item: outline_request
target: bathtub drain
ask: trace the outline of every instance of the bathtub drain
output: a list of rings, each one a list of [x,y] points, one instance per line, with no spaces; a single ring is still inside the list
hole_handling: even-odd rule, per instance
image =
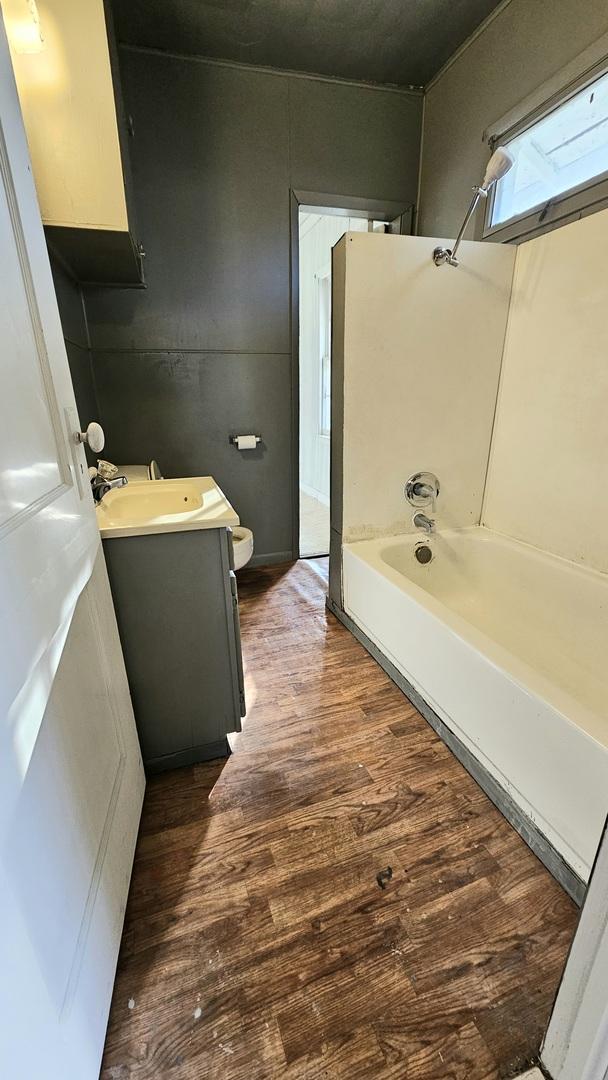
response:
[[[419,544],[415,549],[414,554],[416,559],[419,563],[424,565],[429,563],[433,557],[433,551],[427,544]]]

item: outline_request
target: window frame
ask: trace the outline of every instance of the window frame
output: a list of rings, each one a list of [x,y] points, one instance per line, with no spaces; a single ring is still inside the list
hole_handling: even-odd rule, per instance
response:
[[[527,211],[495,225],[491,224],[495,200],[496,184],[491,190],[486,202],[482,238],[500,242],[521,242],[600,210],[608,206],[608,169],[585,182],[531,208]],[[518,119],[503,127],[498,123],[487,140],[491,153],[499,145],[505,145],[508,150],[509,143],[608,72],[608,56],[604,56],[599,61],[552,93],[541,103],[530,109]]]

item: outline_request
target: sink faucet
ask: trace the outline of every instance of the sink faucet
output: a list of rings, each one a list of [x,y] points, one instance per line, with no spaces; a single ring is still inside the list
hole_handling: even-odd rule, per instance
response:
[[[126,476],[120,475],[110,480],[97,475],[90,481],[95,502],[100,502],[109,491],[115,488],[119,488],[127,485],[128,481]]]
[[[416,528],[421,528],[429,535],[433,533],[435,528],[435,521],[422,512],[417,512],[413,517],[413,523]]]

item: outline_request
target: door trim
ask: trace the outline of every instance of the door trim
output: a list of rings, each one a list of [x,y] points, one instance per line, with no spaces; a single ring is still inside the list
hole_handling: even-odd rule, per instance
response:
[[[604,1080],[608,1075],[608,825],[607,821],[598,849],[575,936],[572,942],[541,1050],[541,1062],[553,1080]]]

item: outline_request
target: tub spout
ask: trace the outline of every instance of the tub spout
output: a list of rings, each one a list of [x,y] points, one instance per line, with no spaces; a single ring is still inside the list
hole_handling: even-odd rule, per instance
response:
[[[416,528],[422,529],[429,535],[433,533],[435,528],[435,521],[422,512],[417,512],[413,517],[413,523]]]

